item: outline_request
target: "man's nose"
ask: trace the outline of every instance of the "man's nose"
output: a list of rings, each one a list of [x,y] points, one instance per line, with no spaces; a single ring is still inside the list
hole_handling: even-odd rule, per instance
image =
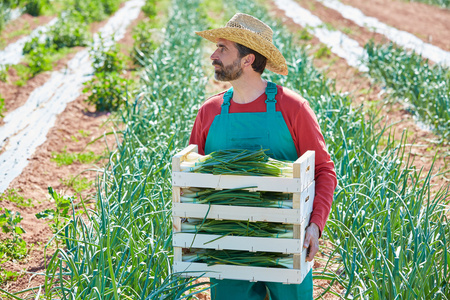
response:
[[[214,60],[218,59],[217,52],[219,50],[215,50],[211,55],[210,58],[212,60]]]

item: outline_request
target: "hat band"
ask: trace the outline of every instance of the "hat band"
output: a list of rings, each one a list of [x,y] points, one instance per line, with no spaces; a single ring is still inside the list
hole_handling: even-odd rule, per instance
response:
[[[226,25],[226,27],[235,28],[243,29],[251,32],[258,35],[266,40],[271,43],[272,43],[272,37],[268,37],[267,35],[264,35],[259,32],[256,32],[249,29],[236,22],[232,21],[229,21]]]

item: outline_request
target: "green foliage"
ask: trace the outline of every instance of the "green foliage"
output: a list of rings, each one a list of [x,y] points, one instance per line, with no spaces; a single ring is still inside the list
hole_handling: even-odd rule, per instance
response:
[[[7,82],[8,77],[8,73],[10,66],[11,65],[3,65],[1,66],[0,67],[0,81],[5,82]]]
[[[3,118],[4,117],[3,113],[6,111],[5,106],[4,100],[5,102],[5,100],[1,95],[0,93],[0,118]]]
[[[13,189],[8,189],[0,195],[0,201],[4,201],[5,200],[14,203],[19,207],[33,207],[32,200],[31,198],[26,199],[21,195],[19,194],[17,190]]]
[[[51,70],[53,67],[53,55],[55,51],[51,48],[45,48],[45,46],[41,44],[36,48],[32,49],[27,55],[26,60],[28,63],[29,69],[32,77],[42,72]]]
[[[117,11],[120,6],[121,0],[101,0],[102,6],[103,4],[103,9],[106,15],[111,15]]]
[[[125,67],[126,63],[126,56],[119,52],[119,48],[117,44],[113,44],[113,45],[109,47],[105,47],[105,43],[100,35],[100,41],[98,48],[91,50],[91,55],[93,62],[93,66],[95,74],[101,73],[105,73],[118,72],[122,71]]]
[[[323,45],[314,53],[314,57],[317,59],[323,58],[325,57],[329,57],[331,55],[331,51],[329,47],[325,45]]]
[[[13,83],[18,86],[22,86],[25,85],[28,80],[33,76],[29,67],[28,66],[21,63],[11,66],[16,72],[19,78],[18,80]]]
[[[76,192],[74,193],[79,193],[86,190],[91,188],[94,184],[94,182],[90,181],[86,178],[81,176],[70,176],[69,178],[65,179],[61,179],[62,184],[66,185],[66,186],[71,188]]]
[[[152,24],[148,22],[141,22],[133,29],[133,33],[134,45],[132,55],[133,62],[141,66],[145,65],[145,59],[151,56],[151,55],[156,48],[156,44],[152,41]]]
[[[18,224],[24,219],[22,218],[19,212],[14,213],[14,212],[5,208],[4,213],[0,215],[0,227],[2,228],[2,232],[8,234],[10,233],[12,236],[14,241],[16,241],[20,239],[21,234],[25,233],[24,229]]]
[[[68,197],[61,195],[54,191],[52,187],[48,187],[49,194],[55,202],[55,209],[48,209],[36,214],[37,219],[49,219],[49,225],[52,229],[53,232],[59,236],[63,236],[63,233],[59,233],[63,227],[67,224],[71,216],[69,213],[70,208],[73,203],[75,199],[74,197]]]
[[[0,285],[1,285],[6,282],[11,281],[15,281],[22,275],[18,272],[6,270],[1,267],[0,268]],[[2,251],[6,251],[6,249],[2,249],[3,242],[1,242],[0,245],[0,254],[1,252]]]
[[[9,259],[23,259],[28,253],[26,242],[20,237],[25,232],[19,223],[23,220],[19,212],[14,212],[5,208],[4,209],[4,213],[0,215],[0,225],[3,233],[7,234],[7,238],[2,240],[0,243],[0,262]],[[0,269],[0,282],[13,279],[13,273]]]
[[[313,37],[306,28],[301,28],[303,29],[299,31],[298,35],[299,39],[307,41],[311,40]]]
[[[79,15],[84,22],[89,24],[90,23],[100,21],[105,19],[109,15],[115,12],[119,8],[121,1],[119,0],[103,0],[99,1],[89,0],[76,0],[69,2],[68,7],[71,11],[71,14],[75,14]]]
[[[393,100],[399,99],[406,105],[408,110],[420,120],[430,126],[447,141],[450,139],[450,69],[441,66],[437,64],[431,65],[419,55],[414,53],[408,53],[404,49],[396,47],[392,43],[387,45],[376,45],[370,41],[365,47],[368,54],[367,64],[369,68],[369,72],[370,76],[379,82],[385,84]]]
[[[50,4],[49,0],[28,0],[25,5],[25,13],[27,13],[33,16],[39,16],[43,14],[45,10]]]
[[[51,45],[57,50],[67,47],[86,46],[89,44],[90,38],[90,33],[87,25],[82,23],[78,18],[68,16],[61,19],[54,25],[53,25],[49,31],[46,43],[46,47],[51,48],[47,45]]]
[[[95,105],[97,111],[112,111],[116,110],[127,102],[127,90],[131,83],[131,80],[123,78],[116,72],[109,73],[105,72],[101,72],[96,74],[91,80],[85,83],[84,93],[88,92],[91,93],[86,100],[89,104]]]
[[[100,155],[96,155],[93,151],[89,151],[84,153],[68,153],[66,147],[65,147],[61,153],[52,152],[52,156],[51,160],[57,163],[58,166],[66,165],[70,165],[74,163],[75,162],[83,163],[83,164],[87,163],[91,163],[98,160],[101,156]]]
[[[151,19],[155,17],[157,14],[156,4],[156,0],[147,0],[141,10],[142,10],[147,17]]]
[[[10,8],[5,5],[6,4],[0,3],[0,32],[2,32],[6,24],[10,18]]]

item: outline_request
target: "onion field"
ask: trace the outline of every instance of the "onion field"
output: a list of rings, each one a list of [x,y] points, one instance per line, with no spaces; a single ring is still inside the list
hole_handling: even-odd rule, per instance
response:
[[[23,41],[2,35],[5,43],[22,49],[19,55],[6,45],[0,50],[0,194],[0,294],[6,299],[210,299],[209,286],[195,273],[192,278],[184,278],[173,272],[171,157],[187,146],[192,127],[199,108],[208,97],[229,87],[214,80],[210,57],[215,46],[193,33],[204,29],[221,27],[237,12],[248,13],[262,20],[274,30],[274,42],[286,58],[290,73],[285,77],[265,70],[263,78],[296,91],[306,99],[316,114],[337,174],[338,186],[313,270],[315,299],[450,299],[449,157],[450,117],[450,47],[443,49],[422,38],[418,47],[392,40],[381,21],[367,29],[356,21],[344,31],[339,22],[346,18],[344,11],[336,19],[324,17],[338,1],[294,0],[255,1],[167,0],[94,1],[59,1],[4,1],[0,6],[0,30],[10,33],[13,9],[22,17],[32,5],[42,5],[42,13],[53,20],[46,30],[23,35]],[[72,102],[80,103],[79,115],[97,120],[95,135],[80,128],[85,119],[71,119],[60,131],[77,133],[60,140],[59,150],[47,154],[48,163],[36,158],[35,153],[51,147],[48,141]],[[450,12],[445,1],[418,3],[402,1],[403,6],[419,5],[447,16],[450,27]],[[58,178],[53,182],[22,179],[34,164],[50,166],[36,175]],[[27,235],[34,227],[42,226],[48,232],[43,239]],[[47,197],[26,199],[33,189],[43,189]],[[402,130],[399,112],[411,131]],[[19,96],[20,89],[31,89],[27,96]],[[26,98],[22,104],[13,104],[21,97]],[[58,174],[71,175],[68,182]],[[32,260],[39,261],[39,266],[31,265]],[[42,85],[33,83],[41,77]],[[74,152],[71,145],[79,145]]]

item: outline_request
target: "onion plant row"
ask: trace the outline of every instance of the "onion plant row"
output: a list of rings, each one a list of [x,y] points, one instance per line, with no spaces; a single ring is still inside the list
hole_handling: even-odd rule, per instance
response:
[[[192,32],[208,27],[198,14],[197,1],[175,1],[173,8],[174,13],[166,29],[166,40],[146,62],[141,93],[121,114],[124,130],[117,134],[117,149],[112,151],[105,173],[99,182],[97,211],[90,213],[88,222],[77,216],[65,227],[66,249],[59,249],[53,258],[47,272],[46,295],[50,298],[116,298],[149,299],[180,298],[188,281],[173,276],[170,266],[172,261],[170,205],[171,201],[170,158],[177,151],[187,145],[191,128],[200,103],[204,98],[205,81],[201,63],[209,64],[202,57],[200,40]],[[287,59],[289,70],[287,77],[266,73],[265,78],[297,91],[307,99],[316,113],[337,171],[339,183],[328,223],[324,235],[335,247],[326,251],[330,264],[339,264],[339,273],[334,266],[313,274],[346,287],[342,298],[384,299],[444,299],[449,293],[449,229],[443,210],[443,201],[448,198],[445,190],[435,194],[430,193],[430,174],[423,179],[413,167],[403,146],[384,136],[385,129],[378,129],[377,116],[364,114],[361,108],[352,108],[350,97],[336,92],[332,82],[323,77],[313,66],[304,49],[293,42],[292,36],[278,23],[269,18],[266,10],[252,3],[235,0],[226,2],[225,15],[229,18],[237,11],[249,13],[263,20],[274,29],[275,42]]]
[[[324,234],[334,247],[325,252],[329,257],[328,263],[322,272],[315,271],[316,278],[323,278],[344,286],[346,292],[338,295],[344,298],[383,299],[448,299],[450,276],[449,268],[450,254],[450,230],[445,213],[445,205],[449,203],[448,185],[436,193],[431,193],[430,186],[431,173],[421,175],[421,170],[415,169],[403,141],[397,143],[387,134],[388,128],[380,126],[378,115],[363,112],[362,107],[354,108],[348,95],[337,93],[332,81],[328,80],[314,68],[304,49],[293,43],[292,37],[282,25],[269,18],[266,9],[237,0],[227,2],[227,11],[240,11],[249,13],[263,20],[273,28],[275,43],[286,57],[289,68],[289,76],[283,77],[272,73],[265,75],[268,79],[295,90],[307,99],[317,116],[329,150],[336,167],[338,182],[331,213]],[[338,271],[332,264],[340,264]],[[322,291],[334,293],[331,288]]]
[[[431,65],[419,55],[414,53],[408,53],[403,48],[396,47],[392,44],[384,45],[376,45],[372,42],[365,45],[368,55],[367,62],[370,76],[385,85],[394,99],[398,99],[406,105],[408,110],[421,121],[429,126],[439,134],[448,142],[450,139],[450,69],[437,65]]]
[[[176,299],[188,297],[187,286],[189,280],[175,276],[171,271],[172,258],[171,185],[170,157],[187,144],[189,135],[200,101],[204,96],[205,79],[200,62],[202,56],[200,38],[192,37],[192,32],[206,26],[196,10],[198,4],[196,0],[184,1],[174,1],[172,9],[172,14],[165,31],[165,41],[145,62],[145,67],[142,73],[142,89],[130,103],[120,113],[123,130],[117,134],[117,145],[111,151],[109,162],[98,184],[97,210],[88,213],[89,220],[76,216],[65,228],[65,249],[59,249],[53,257],[47,270],[45,289],[47,298],[82,299]]]

